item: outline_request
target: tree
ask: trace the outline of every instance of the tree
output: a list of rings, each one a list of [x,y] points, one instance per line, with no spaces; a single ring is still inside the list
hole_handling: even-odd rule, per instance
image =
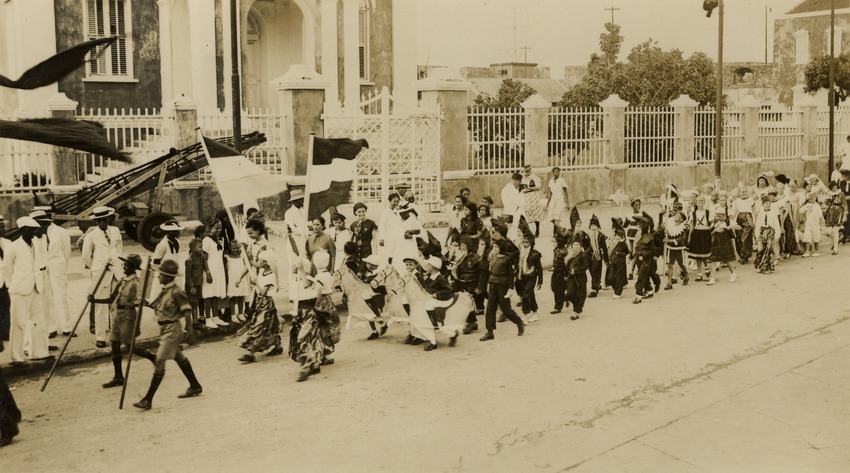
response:
[[[804,73],[804,91],[808,93],[817,91],[821,89],[829,90],[829,74],[830,56],[822,56],[812,60],[806,67]],[[836,102],[839,103],[847,99],[850,94],[850,59],[846,56],[841,56],[834,59],[834,70]]]
[[[600,48],[601,54],[593,53],[588,64],[586,73],[581,81],[565,93],[560,102],[561,106],[584,107],[594,107],[614,92],[615,94],[617,78],[621,76],[622,63],[617,61],[623,39],[618,25],[609,22],[605,24],[606,31],[600,35]]]
[[[522,82],[513,80],[509,78],[503,81],[495,98],[488,95],[480,94],[475,98],[474,102],[476,106],[489,109],[500,108],[518,107],[529,97],[535,93],[534,89]]]

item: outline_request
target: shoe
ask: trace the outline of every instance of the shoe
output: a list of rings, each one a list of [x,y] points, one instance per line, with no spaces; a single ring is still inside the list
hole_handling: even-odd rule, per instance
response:
[[[105,348],[107,347],[107,343],[104,341],[96,341],[96,347],[99,348]]]
[[[500,323],[506,322],[508,320],[506,316],[505,315],[501,315],[498,319],[497,321]]]
[[[235,317],[236,319],[239,323],[243,323],[246,322],[247,318],[247,315],[243,313],[239,314],[238,313]]]
[[[51,339],[56,338],[58,335],[57,331],[53,331],[49,333],[48,338]]]
[[[267,351],[266,356],[274,356],[281,355],[283,352],[283,348],[279,346],[274,348],[268,352]]]
[[[470,334],[478,330],[478,325],[477,323],[475,324],[468,324],[463,328],[462,332],[465,336],[466,335]]]
[[[143,410],[150,410],[152,406],[152,405],[151,401],[145,398],[144,398],[139,401],[138,402],[133,404],[133,406]]]
[[[380,336],[384,336],[386,333],[388,329],[388,324],[386,323],[384,323],[379,330],[379,334]]]
[[[634,279],[634,275],[633,274],[629,274],[628,276],[628,280],[632,280]]]
[[[194,387],[190,386],[183,394],[179,395],[178,396],[179,399],[183,399],[193,397],[200,395],[203,391],[202,387],[198,386]]]
[[[438,345],[437,345],[433,343],[429,343],[428,345],[424,347],[424,351],[430,351],[434,350],[438,348]]]
[[[520,323],[518,325],[518,331],[517,335],[521,337],[524,333],[525,326],[526,324],[522,321],[520,319]]]
[[[579,315],[579,314],[574,313],[574,314],[570,316],[570,320],[578,320],[580,316]]]
[[[367,340],[374,340],[379,338],[379,336],[378,332],[372,332],[367,338]]]
[[[817,257],[820,256],[820,253],[816,251],[812,254],[813,257]]]
[[[244,363],[251,363],[255,361],[255,356],[252,354],[245,354],[238,358],[238,361],[240,361]]]
[[[667,284],[664,288],[664,290],[669,290],[673,288],[672,284]]]
[[[93,336],[94,334],[95,336],[96,330],[94,326],[90,326],[90,332]]]
[[[305,381],[312,375],[317,374],[321,372],[321,369],[318,367],[315,368],[309,371],[304,371],[300,372],[298,378],[297,377],[297,382],[301,382]]]
[[[648,291],[643,297],[647,299],[650,298],[651,298],[656,294],[652,291]]]
[[[535,312],[533,312],[526,322],[528,323],[532,323],[540,320],[537,313]]]
[[[412,340],[411,345],[417,346],[424,342],[425,342],[425,340],[414,337],[413,342]]]
[[[42,357],[38,358],[34,358],[29,361],[37,362],[46,361],[51,361],[55,360],[55,356],[53,355],[49,355]]]
[[[60,350],[58,346],[50,345],[48,347],[48,351],[51,352]]]
[[[403,343],[408,345],[412,344],[415,338],[411,335],[413,334],[408,334],[406,338],[404,339]]]
[[[712,277],[708,280],[707,285],[714,285],[715,283],[715,279],[716,278]]]
[[[689,282],[689,278],[687,277],[685,277],[682,282],[682,286],[687,286]]]
[[[807,258],[811,256],[812,255],[808,252],[804,252],[802,256],[803,258]]]
[[[479,341],[487,341],[492,340],[495,338],[493,332],[488,331],[484,336],[479,339]]]
[[[640,297],[636,297],[632,302],[634,303],[632,304],[638,304],[642,302],[642,299]]]
[[[110,388],[114,387],[123,386],[124,382],[124,378],[113,378],[112,380],[106,383],[102,384],[103,389],[104,388]]]
[[[213,323],[220,327],[225,327],[231,325],[227,322],[226,322],[219,317],[215,316],[217,317],[212,317],[211,319]]]
[[[671,283],[673,284],[677,284],[678,282],[679,281],[675,278],[671,278]]]
[[[703,280],[703,277],[701,276],[696,276],[695,279],[695,281],[699,282]]]
[[[550,311],[550,314],[558,314],[562,311],[559,309],[552,309],[554,310]]]
[[[449,347],[453,347],[456,345],[459,334],[459,332],[457,331],[455,331],[455,335],[449,338],[449,342],[448,345]]]
[[[833,250],[831,254],[833,255],[837,255],[838,253],[838,251],[837,250]]]
[[[613,294],[612,297],[612,299],[618,299],[622,297],[622,295]]]
[[[336,362],[335,361],[333,358],[325,358],[320,364],[321,366],[332,365]]]
[[[737,278],[737,274],[736,273],[732,273],[729,280],[730,283],[734,283],[735,282]]]
[[[71,336],[72,338],[77,337],[79,336],[75,333],[72,334],[72,332],[63,332],[62,335],[66,337]]]
[[[0,436],[0,447],[4,447],[8,445],[12,442],[13,436]]]
[[[586,296],[589,298],[596,298],[598,293],[598,291],[592,291]]]
[[[212,318],[207,318],[204,323],[204,327],[208,329],[217,329],[219,326],[214,322]]]

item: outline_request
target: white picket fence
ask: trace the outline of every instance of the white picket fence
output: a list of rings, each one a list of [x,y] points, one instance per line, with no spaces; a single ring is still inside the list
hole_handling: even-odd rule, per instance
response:
[[[558,167],[562,169],[583,169],[601,167],[604,163],[605,141],[603,137],[603,127],[604,115],[602,109],[597,107],[575,108],[558,107],[550,109],[548,116],[548,149],[549,165]]]
[[[53,151],[51,146],[34,142],[5,139],[0,139],[0,193],[27,193],[44,189],[52,183],[54,178]],[[19,109],[17,110],[0,110],[0,118],[7,120],[15,120],[31,118],[47,118],[51,114],[45,109]]]
[[[470,107],[468,111],[468,168],[482,174],[511,172],[520,170],[524,163],[527,140],[525,133],[525,112],[521,107],[509,108],[488,109],[476,107]]]

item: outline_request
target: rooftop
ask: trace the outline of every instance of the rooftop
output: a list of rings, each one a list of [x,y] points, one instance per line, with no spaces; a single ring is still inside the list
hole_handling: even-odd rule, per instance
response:
[[[817,12],[826,11],[830,11],[832,2],[832,0],[805,0],[787,12],[787,14],[796,14]],[[837,9],[850,8],[850,0],[835,0],[835,8]]]

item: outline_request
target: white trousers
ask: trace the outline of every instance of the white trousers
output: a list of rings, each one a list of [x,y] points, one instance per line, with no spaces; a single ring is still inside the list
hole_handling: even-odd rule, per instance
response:
[[[24,351],[24,344],[27,328],[31,337],[30,350],[30,358],[36,359],[48,356],[48,334],[43,309],[43,294],[34,290],[30,294],[26,295],[11,294],[11,321],[10,338],[11,358],[13,362],[25,362]]]
[[[95,303],[95,333],[96,341],[107,341],[106,335],[109,328],[109,304]],[[95,299],[107,299],[111,294],[111,286],[113,278],[111,271],[108,271],[100,285],[93,292]],[[91,271],[91,284],[90,288],[94,287],[101,275],[103,269],[100,269]]]
[[[44,293],[45,301],[44,311],[47,319],[47,328],[48,332],[60,331],[69,333],[72,327],[72,322],[68,310],[68,300],[67,277],[67,273],[52,274],[48,271],[48,277],[45,277],[45,289]]]

